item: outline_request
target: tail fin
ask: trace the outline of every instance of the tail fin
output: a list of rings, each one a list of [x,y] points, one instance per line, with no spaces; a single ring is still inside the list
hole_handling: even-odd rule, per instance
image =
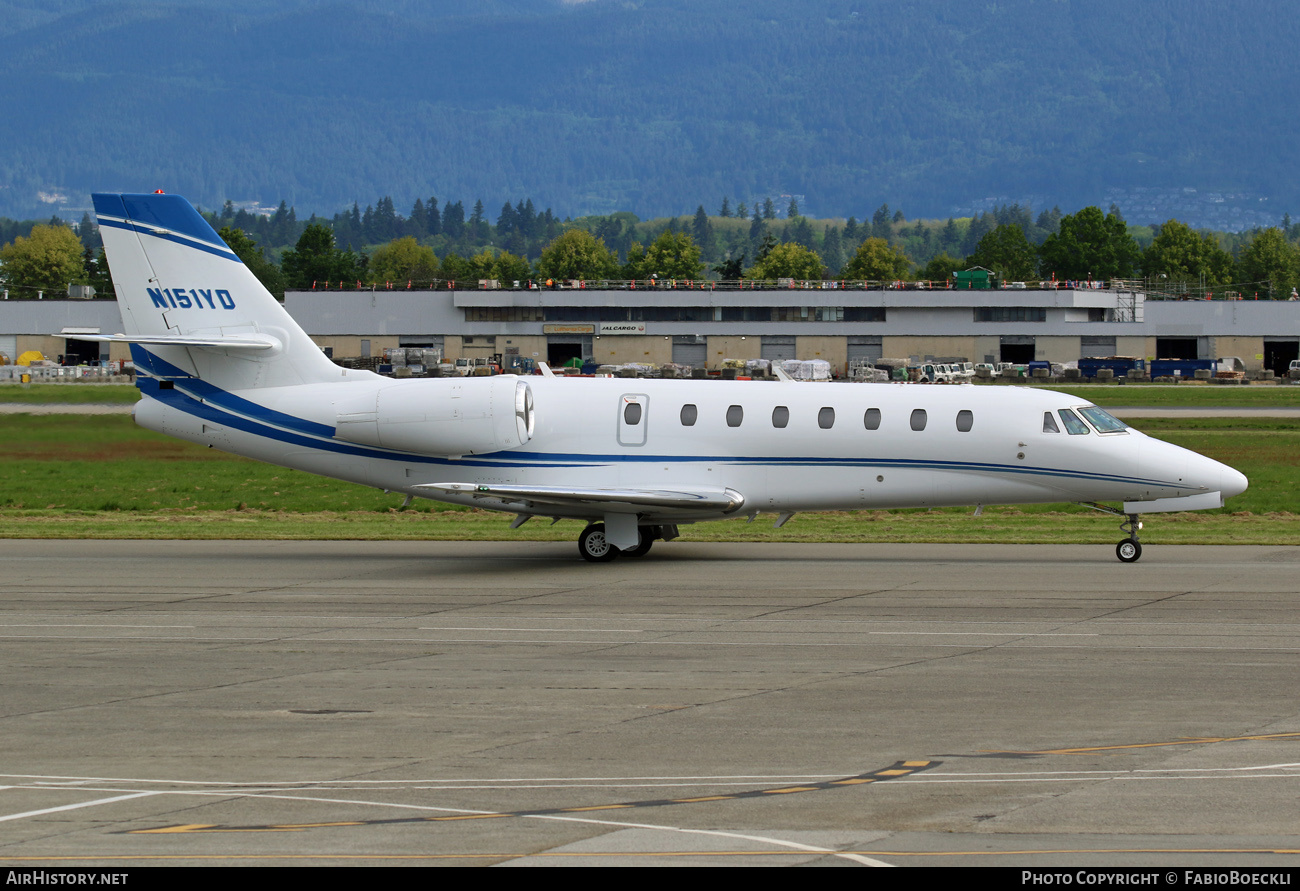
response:
[[[339,380],[342,372],[322,352],[188,201],[179,196],[159,194],[94,194],[93,201],[124,325],[124,334],[106,339],[130,342],[137,367],[161,377],[195,376],[225,390],[283,386]]]

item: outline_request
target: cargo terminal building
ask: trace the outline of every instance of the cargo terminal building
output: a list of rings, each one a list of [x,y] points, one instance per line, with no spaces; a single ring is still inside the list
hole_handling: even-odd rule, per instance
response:
[[[507,365],[517,356],[559,365],[575,357],[601,364],[643,363],[719,367],[724,359],[825,359],[841,375],[852,358],[963,359],[974,362],[1076,361],[1083,357],[1125,355],[1151,358],[1241,357],[1252,372],[1267,368],[1284,377],[1290,360],[1300,357],[1300,302],[1147,300],[1141,291],[1063,288],[1048,290],[861,290],[830,288],[751,290],[670,289],[634,290],[571,289],[416,291],[299,291],[286,294],[286,308],[320,344],[337,356],[379,356],[389,347],[441,347],[445,358],[501,356]]]
[[[501,356],[508,367],[515,356],[560,365],[574,357],[602,364],[643,363],[719,367],[724,359],[824,359],[841,375],[853,358],[963,359],[974,362],[1076,361],[1084,357],[1122,355],[1152,358],[1240,357],[1252,373],[1267,369],[1285,377],[1289,361],[1300,357],[1300,301],[1151,301],[1139,290],[1081,288],[966,290],[800,288],[802,289],[694,289],[364,290],[290,291],[285,306],[315,341],[336,357],[379,357],[387,347],[440,348],[447,359]],[[49,357],[128,359],[126,348],[69,340],[59,332],[117,333],[122,324],[114,301],[60,300],[0,300],[0,351],[10,359],[36,348]]]

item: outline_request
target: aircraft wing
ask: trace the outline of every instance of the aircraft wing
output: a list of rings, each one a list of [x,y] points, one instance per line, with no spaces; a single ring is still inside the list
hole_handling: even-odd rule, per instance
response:
[[[122,343],[238,350],[266,350],[278,348],[282,345],[279,339],[265,334],[246,334],[209,336],[191,335],[104,335],[64,332],[63,336],[74,339],[95,342]]]
[[[703,486],[659,489],[653,488],[600,488],[580,489],[540,486],[521,486],[465,483],[432,483],[419,485],[414,488],[459,495],[471,495],[477,499],[490,500],[544,514],[549,507],[601,509],[616,513],[635,512],[640,508],[679,511],[698,511],[702,513],[733,513],[743,507],[746,499],[738,492],[729,488]]]

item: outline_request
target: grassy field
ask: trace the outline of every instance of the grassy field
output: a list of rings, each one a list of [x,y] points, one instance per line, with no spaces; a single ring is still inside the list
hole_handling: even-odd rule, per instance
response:
[[[0,384],[0,403],[43,404],[131,404],[139,400],[139,392],[134,385],[126,384],[78,382],[70,383],[40,383],[26,384],[6,382]]]
[[[581,526],[576,520],[551,526],[540,520],[512,532],[508,515],[448,507],[424,500],[400,511],[401,496],[254,462],[142,430],[126,416],[16,415],[0,416],[0,448],[7,457],[0,465],[0,535],[10,538],[79,538],[573,540]],[[1300,544],[1300,515],[1294,499],[1300,477],[1300,423],[1286,419],[1205,418],[1134,421],[1137,428],[1231,464],[1249,476],[1252,487],[1220,511],[1148,516],[1144,543]],[[685,540],[792,541],[1109,543],[1120,539],[1116,518],[1073,505],[988,508],[977,518],[967,508],[804,514],[777,531],[766,514],[751,524],[741,520],[681,527]]]

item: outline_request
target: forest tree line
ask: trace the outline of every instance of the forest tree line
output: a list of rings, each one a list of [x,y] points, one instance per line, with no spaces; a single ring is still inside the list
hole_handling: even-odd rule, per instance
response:
[[[629,211],[561,220],[549,209],[540,212],[530,198],[504,203],[493,219],[479,200],[467,211],[462,200],[417,199],[404,216],[387,195],[372,205],[303,220],[284,202],[270,215],[226,206],[203,215],[275,296],[294,290],[348,287],[476,287],[479,280],[497,280],[503,287],[572,280],[826,280],[889,282],[923,280],[943,288],[955,271],[981,266],[1005,281],[1145,279],[1148,291],[1199,296],[1227,293],[1282,299],[1300,284],[1300,222],[1237,234],[1195,230],[1174,219],[1153,227],[1130,227],[1113,204],[1107,213],[1092,205],[1067,216],[1058,207],[1038,213],[1015,203],[960,220],[911,220],[885,203],[864,220],[815,220],[802,216],[795,200],[780,208],[769,198],[752,207],[723,198],[711,214],[701,203],[693,216],[641,220]],[[44,224],[0,219],[0,273],[11,298],[63,293],[69,284],[92,284],[101,297],[113,292],[95,222],[87,213],[76,226],[55,218]]]

